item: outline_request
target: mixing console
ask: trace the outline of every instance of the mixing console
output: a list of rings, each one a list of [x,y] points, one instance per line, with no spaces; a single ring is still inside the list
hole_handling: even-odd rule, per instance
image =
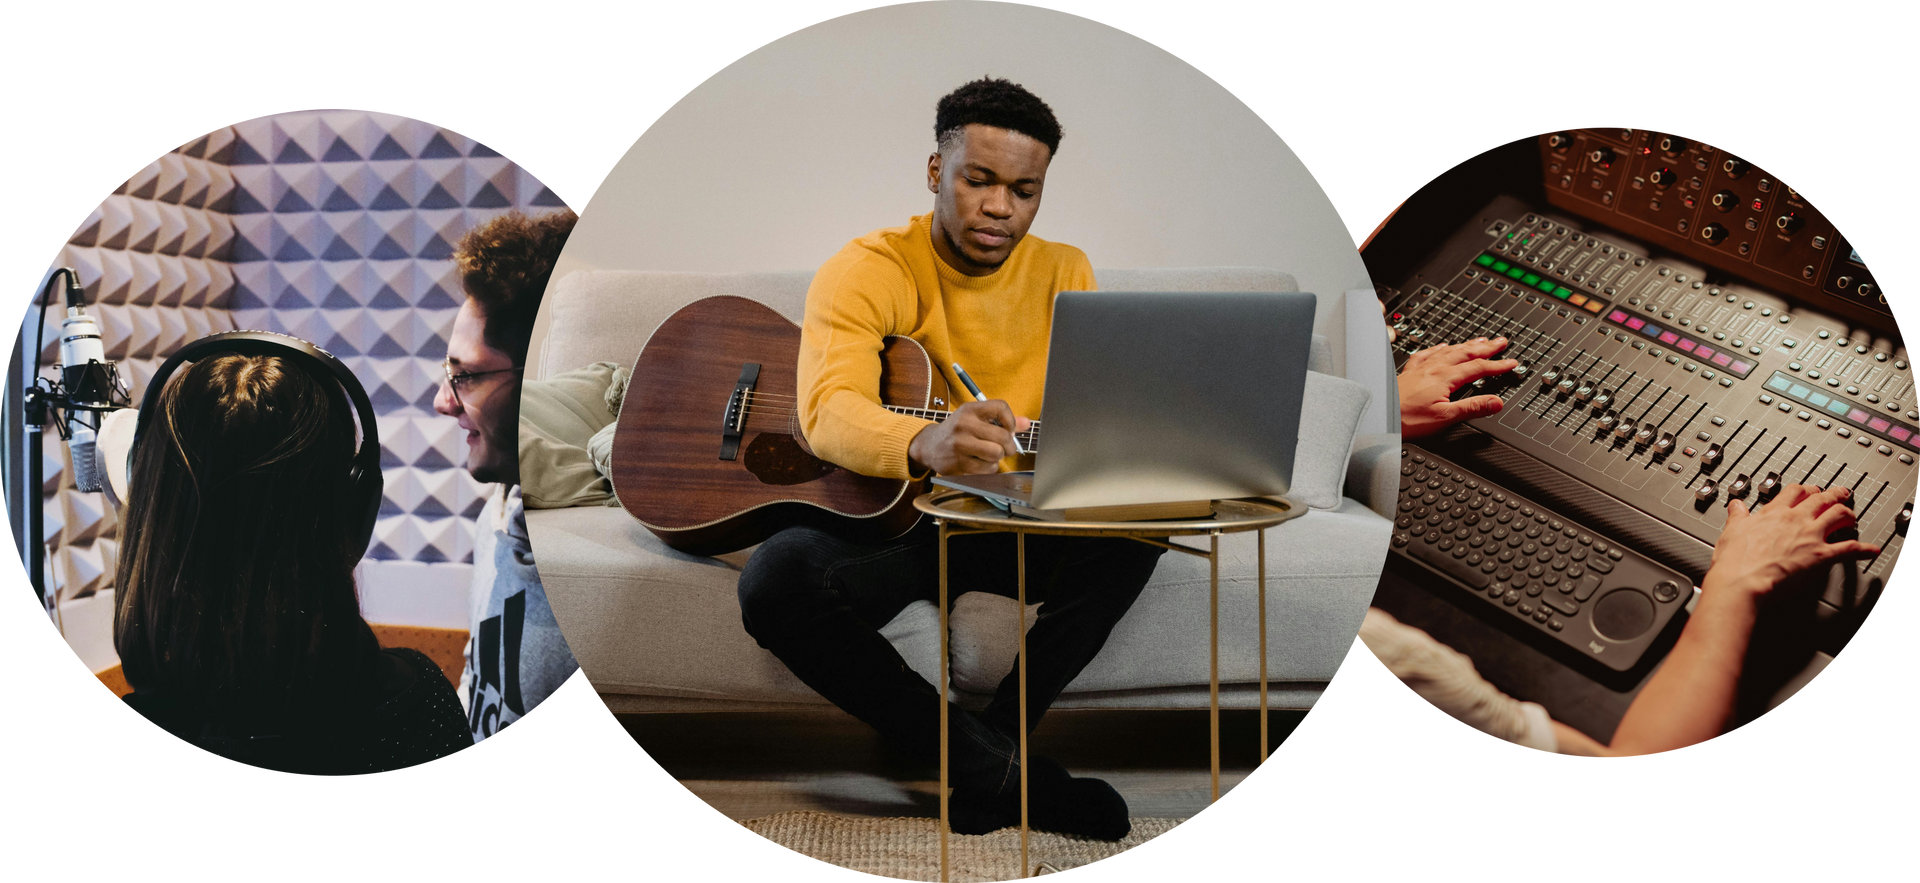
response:
[[[1506,407],[1437,443],[1451,459],[1580,522],[1696,582],[1703,574],[1733,498],[1760,506],[1790,482],[1852,489],[1860,538],[1884,547],[1877,559],[1832,567],[1821,606],[1820,649],[1837,653],[1873,602],[1898,556],[1913,508],[1920,443],[1920,406],[1908,354],[1880,295],[1855,254],[1833,255],[1839,236],[1792,192],[1760,171],[1703,145],[1686,144],[1655,170],[1661,149],[1637,153],[1618,143],[1601,158],[1602,139],[1582,131],[1541,139],[1545,190],[1575,208],[1590,200],[1589,214],[1624,227],[1625,201],[1687,201],[1689,223],[1633,222],[1677,240],[1657,248],[1566,212],[1541,210],[1509,195],[1496,198],[1443,242],[1398,288],[1383,288],[1400,358],[1429,346],[1504,335],[1522,368],[1461,390],[1459,396],[1493,393]],[[1765,264],[1813,256],[1797,292],[1751,282],[1780,275]],[[1724,183],[1734,208],[1725,213],[1690,202]],[[1739,237],[1689,236],[1704,214],[1710,224],[1725,221],[1740,230]],[[1748,228],[1756,205],[1780,213],[1781,223]],[[1731,244],[1733,248],[1713,263],[1679,254]],[[1680,140],[1639,132],[1644,144]],[[1724,170],[1739,163],[1739,185]],[[1600,170],[1597,157],[1622,168]]]

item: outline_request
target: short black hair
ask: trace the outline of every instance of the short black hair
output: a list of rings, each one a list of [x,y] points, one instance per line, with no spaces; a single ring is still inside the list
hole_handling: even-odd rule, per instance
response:
[[[1041,99],[1020,85],[1004,79],[985,77],[964,84],[940,99],[936,107],[935,134],[937,143],[944,148],[952,137],[969,124],[984,124],[1025,134],[1044,144],[1052,155],[1056,152],[1063,132],[1051,108]]]

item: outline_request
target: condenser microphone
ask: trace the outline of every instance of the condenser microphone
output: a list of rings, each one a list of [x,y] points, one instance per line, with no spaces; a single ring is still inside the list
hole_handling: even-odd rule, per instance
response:
[[[85,313],[83,289],[74,275],[68,274],[66,289],[66,317],[63,321],[60,342],[60,370],[69,430],[66,434],[76,487],[83,492],[98,492],[102,488],[96,450],[96,430],[100,413],[120,407],[113,400],[117,387],[117,365],[107,360],[97,321]],[[94,415],[90,425],[87,414]]]

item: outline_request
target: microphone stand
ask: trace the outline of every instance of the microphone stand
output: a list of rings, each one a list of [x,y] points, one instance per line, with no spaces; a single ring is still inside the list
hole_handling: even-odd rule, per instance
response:
[[[27,510],[27,530],[22,551],[27,560],[30,580],[41,603],[59,624],[60,618],[57,600],[49,595],[46,577],[46,544],[44,536],[44,430],[51,417],[63,439],[67,437],[66,422],[74,419],[74,412],[93,412],[97,415],[123,407],[112,401],[118,383],[109,372],[106,376],[107,390],[100,401],[78,401],[61,381],[48,381],[39,374],[48,306],[55,277],[65,275],[69,305],[77,305],[81,286],[76,272],[70,267],[58,267],[47,274],[40,291],[40,326],[37,331],[30,378],[20,393],[22,425],[26,440],[26,483],[18,497]]]

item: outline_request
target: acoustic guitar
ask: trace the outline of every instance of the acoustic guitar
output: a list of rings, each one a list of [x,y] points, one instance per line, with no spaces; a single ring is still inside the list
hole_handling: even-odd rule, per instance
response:
[[[613,491],[624,509],[670,547],[694,554],[713,555],[752,546],[788,526],[809,525],[853,539],[880,541],[904,535],[920,518],[911,503],[925,482],[863,476],[812,455],[799,425],[796,376],[801,329],[769,307],[744,297],[719,296],[692,302],[662,322],[637,358],[619,416],[611,455]],[[918,342],[904,336],[889,336],[880,354],[881,404],[889,410],[940,422],[957,406],[945,380]],[[1028,452],[1037,448],[1040,422],[1017,434]]]

